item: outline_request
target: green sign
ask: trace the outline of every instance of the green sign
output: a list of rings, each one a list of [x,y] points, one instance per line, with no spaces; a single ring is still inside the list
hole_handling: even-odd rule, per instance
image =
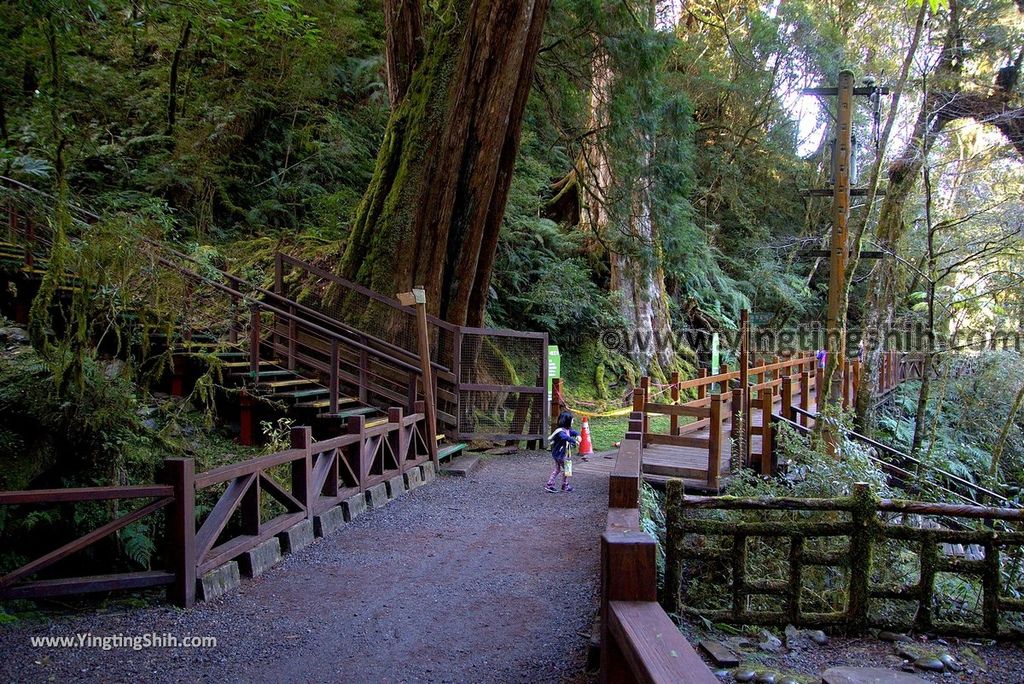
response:
[[[712,333],[711,348],[710,373],[712,375],[717,375],[719,371],[720,361],[720,356],[719,333]]]
[[[553,398],[553,379],[560,378],[560,353],[557,345],[548,345],[548,384],[547,388],[548,396],[548,404],[550,404]]]

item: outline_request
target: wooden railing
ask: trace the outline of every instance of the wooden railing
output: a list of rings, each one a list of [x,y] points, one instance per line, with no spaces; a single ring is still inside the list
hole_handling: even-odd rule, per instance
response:
[[[168,585],[170,601],[187,608],[194,603],[197,577],[255,547],[301,521],[309,520],[352,496],[361,495],[370,488],[422,464],[431,458],[421,403],[416,413],[405,415],[401,408],[391,408],[387,423],[367,428],[362,416],[350,418],[346,435],[313,443],[309,427],[292,428],[290,449],[196,474],[192,459],[166,459],[164,484],[123,487],[105,487],[0,492],[0,506],[51,505],[90,501],[154,499],[138,508],[0,577],[0,599],[29,598]],[[115,532],[164,508],[168,511],[167,535],[154,543],[168,563],[164,570],[113,573],[87,577],[30,579],[37,574]],[[209,513],[196,525],[196,500],[206,498],[210,504]],[[267,495],[284,510],[270,519],[263,519],[268,508],[262,496]],[[211,498],[206,492],[221,485],[224,490]]]
[[[1021,632],[1006,627],[1005,616],[1024,612],[1024,601],[1008,593],[1004,573],[1019,577],[1013,589],[1020,589],[1019,566],[1024,533],[977,526],[952,529],[939,523],[930,527],[905,524],[914,517],[929,516],[944,520],[1001,521],[1018,524],[1024,517],[1024,510],[876,499],[866,483],[855,484],[852,496],[829,499],[770,498],[723,498],[686,495],[681,481],[669,481],[666,494],[666,608],[722,623],[810,627],[842,627],[854,635],[873,627],[903,631],[912,629],[954,635],[1020,638]],[[980,593],[980,620],[971,624],[944,620],[935,614],[945,602],[936,582],[937,573],[953,574]],[[702,565],[719,578],[724,571],[730,577],[725,608],[692,605],[683,586],[683,563],[688,563],[686,575],[692,579]],[[891,544],[917,556],[916,581],[878,585],[879,571],[894,569],[875,565]],[[810,571],[830,567],[831,588],[823,595],[840,604],[807,611],[806,576]],[[984,560],[968,560],[940,555],[942,544],[976,544],[984,549]],[[897,602],[911,607],[908,619],[881,611],[884,602]],[[752,565],[753,540],[771,540],[759,548],[760,562]],[[782,571],[767,575],[767,554],[773,554]],[[755,520],[727,516],[733,511],[759,511]],[[699,516],[702,511],[717,511],[714,518]],[[757,609],[757,603],[779,607]]]
[[[609,483],[609,506],[606,529],[601,538],[601,681],[614,683],[715,684],[718,680],[683,636],[657,600],[656,540],[640,529],[639,492],[642,445],[638,434],[634,433],[622,441]],[[640,422],[641,415],[634,412],[630,421]]]

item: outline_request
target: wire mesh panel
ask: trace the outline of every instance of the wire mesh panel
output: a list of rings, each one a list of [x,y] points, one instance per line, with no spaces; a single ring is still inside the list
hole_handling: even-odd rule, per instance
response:
[[[482,438],[536,440],[544,440],[548,424],[546,395],[547,373],[547,336],[543,334],[466,328],[461,334],[459,349],[459,400],[458,429],[460,439]]]

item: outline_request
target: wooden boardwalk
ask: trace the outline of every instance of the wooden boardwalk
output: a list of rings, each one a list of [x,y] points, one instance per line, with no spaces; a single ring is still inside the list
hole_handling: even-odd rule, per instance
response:
[[[652,391],[651,379],[645,378],[634,394],[629,433],[643,441],[642,473],[647,483],[660,484],[672,478],[683,479],[689,490],[718,493],[738,467],[745,466],[767,475],[775,473],[779,466],[773,444],[773,417],[782,417],[810,428],[814,420],[796,412],[815,413],[818,408],[818,388],[823,382],[823,373],[812,354],[801,354],[787,359],[756,362],[749,368],[710,376],[704,371],[700,377],[683,382],[674,374],[669,384]],[[911,362],[891,352],[884,354],[879,387],[885,392],[912,375]],[[855,402],[861,372],[859,360],[843,363],[838,380],[844,408]],[[651,416],[668,416],[669,431],[658,432],[651,427]],[[743,406],[748,406],[749,426],[746,446],[743,442]],[[735,454],[746,454],[742,463],[734,463]],[[695,399],[683,400],[684,393],[697,394]],[[652,400],[656,393],[660,395],[659,401]]]

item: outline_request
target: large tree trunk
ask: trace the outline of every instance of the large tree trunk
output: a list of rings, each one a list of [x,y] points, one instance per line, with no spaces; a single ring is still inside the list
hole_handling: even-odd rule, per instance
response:
[[[432,17],[422,60],[414,70],[405,96],[393,111],[377,159],[375,173],[360,206],[340,266],[341,275],[388,295],[420,284],[426,288],[429,311],[457,324],[482,325],[494,256],[519,143],[521,125],[549,0],[450,0]]]
[[[609,110],[615,76],[607,53],[598,42],[591,65],[591,135],[585,139],[581,167],[581,228],[590,231],[607,247],[609,254],[610,290],[618,295],[619,312],[625,323],[629,348],[625,350],[643,372],[662,377],[676,363],[662,261],[660,238],[652,208],[651,183],[649,178],[627,178],[617,173],[606,136],[612,124]],[[645,176],[651,172],[654,158],[653,141],[648,134],[639,133],[639,143]]]
[[[398,106],[406,94],[413,72],[420,62],[423,53],[422,12],[418,1],[412,2],[405,0],[384,0],[386,76],[389,99],[392,109]]]

